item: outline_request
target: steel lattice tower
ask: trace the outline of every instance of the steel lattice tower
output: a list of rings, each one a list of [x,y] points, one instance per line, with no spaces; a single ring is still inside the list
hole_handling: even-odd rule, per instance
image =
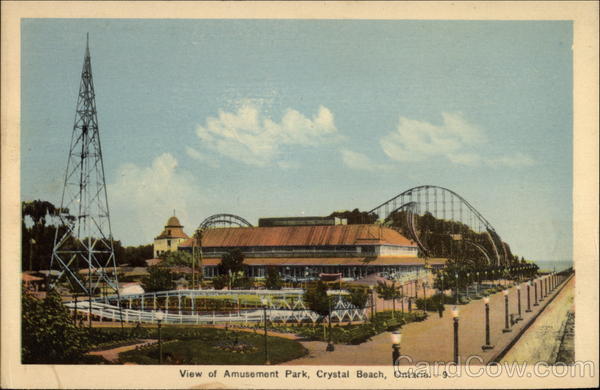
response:
[[[101,283],[118,293],[118,282],[109,211],[94,91],[88,38],[87,38],[86,47],[74,122],[61,201],[60,220],[68,228],[63,232],[56,231],[50,268],[59,270],[58,275],[52,279],[51,288],[55,288],[57,283],[66,278],[76,293],[81,293],[89,297],[91,319],[91,308],[92,296],[98,293]],[[105,271],[112,268],[111,276]]]

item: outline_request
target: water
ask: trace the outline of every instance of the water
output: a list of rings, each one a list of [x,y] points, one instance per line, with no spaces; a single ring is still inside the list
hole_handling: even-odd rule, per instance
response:
[[[573,267],[573,260],[539,260],[534,262],[540,267],[540,271],[552,271],[556,270],[558,272],[568,268]]]

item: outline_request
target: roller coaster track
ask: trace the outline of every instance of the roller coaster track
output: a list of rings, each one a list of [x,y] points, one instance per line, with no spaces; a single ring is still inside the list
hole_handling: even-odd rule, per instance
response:
[[[488,261],[493,255],[497,265],[508,262],[505,244],[489,221],[465,199],[455,192],[446,188],[432,185],[424,185],[409,189],[382,203],[368,212],[373,214],[386,223],[394,213],[403,209],[407,209],[407,224],[411,237],[417,244],[422,253],[428,256],[429,252],[418,236],[413,215],[424,215],[428,213],[438,219],[459,222],[469,227],[472,231],[487,235],[493,251],[492,256],[480,244],[477,249],[485,252],[485,256]],[[451,235],[454,232],[446,232]]]

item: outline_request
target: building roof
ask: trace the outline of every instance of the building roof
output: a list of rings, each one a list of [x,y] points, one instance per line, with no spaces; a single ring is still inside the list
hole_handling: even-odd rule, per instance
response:
[[[183,227],[180,222],[176,216],[173,216],[169,218],[165,226],[170,227]]]
[[[44,280],[43,278],[32,275],[25,273],[23,273],[22,276],[22,280],[26,282],[36,281],[40,281]]]
[[[361,266],[372,265],[376,266],[385,265],[425,265],[425,259],[416,257],[399,257],[386,256],[377,258],[357,257],[341,257],[339,258],[325,257],[286,258],[282,257],[244,258],[244,264],[250,266],[267,266],[271,265],[282,266]],[[221,260],[220,258],[208,258],[203,260],[203,266],[215,266],[219,264]]]
[[[171,216],[168,220],[163,231],[154,239],[174,239],[181,238],[186,239],[190,237],[183,231],[183,227],[176,216]]]
[[[153,259],[149,259],[145,260],[145,262],[147,266],[148,267],[156,265],[162,262],[163,260],[159,258],[151,258]]]
[[[408,246],[417,246],[414,242],[392,229],[375,225],[335,225],[333,226],[298,226],[218,228],[205,231],[202,240],[202,247],[257,247],[280,246],[325,246],[348,245],[379,245],[384,244]],[[188,239],[180,244],[179,247],[191,247],[193,239]]]

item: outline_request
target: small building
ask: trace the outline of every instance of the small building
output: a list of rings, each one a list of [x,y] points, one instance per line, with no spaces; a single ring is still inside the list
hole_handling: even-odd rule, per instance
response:
[[[188,236],[183,230],[183,227],[176,216],[171,216],[168,220],[162,232],[154,239],[153,252],[153,257],[157,258],[167,252],[173,251],[177,251],[180,243],[190,238]]]

